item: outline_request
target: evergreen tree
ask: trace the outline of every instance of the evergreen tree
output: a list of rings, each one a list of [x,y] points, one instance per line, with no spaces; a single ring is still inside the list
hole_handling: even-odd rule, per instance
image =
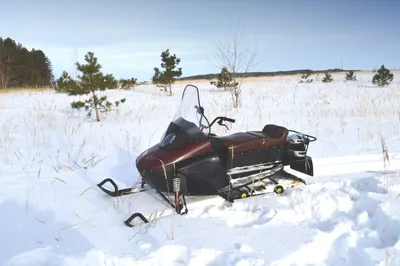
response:
[[[238,86],[238,82],[234,82],[230,73],[226,67],[223,67],[218,75],[218,79],[217,82],[213,81],[210,82],[211,85],[215,85],[218,88],[224,88],[225,92],[228,88],[232,88]]]
[[[62,93],[66,93],[68,94],[69,89],[76,85],[76,81],[72,79],[70,75],[65,71],[63,71],[61,75],[56,81],[56,86],[55,88],[56,92]]]
[[[393,73],[383,65],[381,67],[373,77],[372,82],[375,85],[379,85],[377,86],[383,87],[388,85],[393,81],[394,77]]]
[[[356,76],[354,75],[354,71],[348,71],[350,72],[346,73],[346,80],[349,81],[354,81],[356,80]]]
[[[0,88],[9,88],[26,87],[51,86],[53,81],[52,68],[50,60],[46,56],[43,51],[35,49],[29,51],[19,43],[18,44],[10,38],[4,39],[0,38]]]
[[[323,83],[329,83],[333,81],[333,78],[331,74],[330,73],[326,73],[324,78],[322,80]]]
[[[156,67],[154,69],[154,74],[152,78],[152,82],[158,86],[164,88],[164,91],[167,92],[167,88],[169,88],[169,95],[172,95],[172,85],[178,77],[182,76],[182,68],[177,68],[181,60],[175,55],[171,55],[168,48],[167,50],[161,53],[161,68],[165,69],[164,71],[160,71],[160,69]]]
[[[33,79],[30,84],[33,85],[40,86],[44,86],[49,85],[53,79],[52,71],[52,67],[50,61],[45,55],[43,51],[41,50],[32,49],[31,53],[32,61],[31,78],[34,78]]]
[[[131,88],[133,89],[137,84],[137,79],[133,78],[129,79],[121,79],[120,78],[119,83],[122,89],[127,90],[131,89]]]
[[[89,117],[94,109],[96,116],[96,121],[100,121],[99,111],[109,111],[114,104],[107,100],[107,96],[98,97],[95,91],[104,91],[108,89],[116,89],[118,84],[118,83],[112,74],[104,75],[101,71],[102,66],[98,63],[98,59],[95,57],[93,52],[88,52],[85,56],[86,64],[76,63],[77,69],[83,74],[78,76],[78,81],[73,80],[69,74],[65,70],[57,81],[58,91],[65,92],[70,96],[81,95],[86,95],[90,94],[90,98],[84,101],[76,101],[71,103],[71,108],[76,109],[85,108]],[[114,102],[115,106],[119,106],[120,103],[123,103],[127,100],[125,98]]]
[[[2,88],[6,88],[10,87],[14,83],[16,76],[16,63],[18,63],[18,61],[16,61],[16,55],[17,57],[16,50],[17,47],[16,42],[9,38],[7,38],[2,41],[0,49],[0,71],[2,72],[0,75],[0,80],[1,84],[0,85]]]
[[[308,69],[301,75],[301,81],[300,79],[299,83],[309,83],[313,82],[313,79],[309,79],[310,75],[311,77],[312,71]]]

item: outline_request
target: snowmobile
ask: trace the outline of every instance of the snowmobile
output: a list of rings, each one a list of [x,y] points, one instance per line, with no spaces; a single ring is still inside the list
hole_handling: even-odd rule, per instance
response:
[[[136,159],[136,166],[142,180],[141,189],[133,188],[119,189],[113,180],[108,178],[99,183],[98,187],[109,195],[114,197],[147,191],[143,186],[147,185],[154,190],[179,214],[184,214],[188,212],[185,196],[220,196],[230,202],[242,198],[265,194],[272,185],[273,193],[280,194],[285,190],[301,184],[305,185],[305,180],[284,170],[285,166],[308,176],[313,176],[313,167],[312,158],[306,154],[310,142],[317,141],[316,137],[273,124],[267,124],[259,131],[252,131],[240,132],[225,136],[219,136],[211,132],[211,127],[216,124],[228,128],[225,122],[235,123],[235,119],[222,116],[217,117],[210,123],[205,114],[204,109],[200,104],[199,90],[196,86],[188,84],[183,91],[180,105],[159,143],[142,152]],[[135,213],[124,223],[129,227],[134,218],[138,217],[145,222],[149,221],[140,213]],[[114,191],[104,188],[105,183],[109,183],[113,186]],[[173,200],[164,194],[172,194]]]

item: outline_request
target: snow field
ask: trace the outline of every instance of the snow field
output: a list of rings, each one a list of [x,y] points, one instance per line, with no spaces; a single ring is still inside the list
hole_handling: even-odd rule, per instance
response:
[[[121,222],[142,203],[135,195],[117,199],[110,198],[96,187],[97,183],[109,176],[123,186],[133,185],[140,180],[134,164],[136,156],[146,148],[158,142],[178,106],[185,82],[174,85],[174,97],[166,96],[153,86],[141,86],[132,91],[112,91],[104,92],[112,99],[127,98],[127,102],[105,116],[101,123],[95,123],[87,120],[84,112],[71,111],[69,104],[76,98],[50,92],[9,93],[0,95],[0,221],[0,265],[388,265],[400,264],[398,253],[400,229],[399,201],[400,155],[400,84],[397,78],[389,88],[377,88],[371,85],[372,74],[357,74],[358,82],[343,82],[344,74],[333,74],[334,78],[342,80],[328,84],[318,83],[298,84],[299,77],[281,77],[252,79],[244,84],[241,107],[233,110],[229,93],[214,89],[207,83],[192,83],[200,88],[201,103],[209,120],[220,114],[237,119],[229,131],[222,127],[214,127],[214,132],[225,135],[244,130],[260,130],[266,123],[273,123],[316,136],[318,140],[310,145],[309,154],[314,159],[315,177],[308,177],[308,187],[289,191],[279,197],[271,195],[241,200],[232,204],[222,201],[192,209],[184,218],[177,215],[156,220],[147,227],[127,228]],[[387,148],[389,162],[383,160],[382,141]]]

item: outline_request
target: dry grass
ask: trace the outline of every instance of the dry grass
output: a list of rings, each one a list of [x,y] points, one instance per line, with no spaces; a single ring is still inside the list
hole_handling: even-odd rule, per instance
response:
[[[392,193],[394,183],[389,179],[393,179],[388,176],[388,172],[390,172],[390,160],[389,151],[384,137],[381,137],[381,145],[382,157],[384,172],[384,187],[388,194],[389,200],[389,224],[387,225],[389,233],[388,236],[389,239],[382,239],[386,246],[385,250],[386,254],[385,263],[386,266],[395,265],[395,250],[393,250],[393,254],[391,254],[389,242],[390,244],[390,240],[393,236],[393,226],[392,221],[393,223],[392,208],[393,201],[394,199]]]
[[[139,90],[151,90],[145,97],[139,99],[140,93],[113,91],[108,94],[116,97],[121,93],[127,93],[128,101],[119,110],[106,115],[102,123],[89,123],[83,116],[79,118],[66,111],[70,98],[60,95],[57,99],[39,98],[29,106],[18,106],[22,98],[18,97],[0,97],[0,113],[3,117],[0,138],[1,166],[24,165],[27,183],[27,200],[32,199],[32,195],[42,193],[41,182],[48,177],[65,186],[71,184],[70,180],[56,176],[66,172],[82,170],[92,169],[95,173],[107,153],[114,157],[113,149],[115,142],[126,150],[133,163],[136,154],[158,141],[165,128],[174,113],[179,101],[171,100],[162,93],[151,95],[156,90],[150,86]],[[335,149],[340,150],[340,139],[356,133],[356,143],[368,140],[379,141],[381,134],[388,138],[397,134],[400,127],[400,109],[399,92],[390,89],[368,88],[342,84],[325,84],[321,83],[298,85],[299,78],[290,75],[285,82],[280,82],[284,76],[277,77],[259,77],[245,79],[243,96],[245,100],[242,109],[232,109],[229,92],[213,91],[201,91],[202,103],[210,120],[219,115],[235,118],[236,124],[226,123],[231,130],[218,126],[213,127],[213,132],[223,135],[245,130],[261,130],[266,123],[275,123],[293,128],[306,129],[307,133],[318,135],[322,149],[327,149],[330,144]],[[4,94],[13,94],[39,92],[47,93],[53,89],[24,88],[19,90],[0,90]],[[180,81],[173,88],[176,96],[189,81]],[[209,81],[192,81],[202,87],[209,88]],[[175,238],[174,221],[171,221],[171,238]],[[17,109],[24,107],[25,113],[13,113],[13,108]],[[139,203],[131,201],[132,209]],[[363,71],[369,75],[373,72]],[[344,76],[344,72],[336,75]],[[51,166],[51,172],[46,166]],[[8,110],[12,111],[3,115]]]
[[[362,81],[352,82],[344,82],[329,84],[316,83],[306,84],[298,84],[297,78],[289,78],[283,82],[272,79],[261,79],[247,80],[245,84],[244,101],[241,109],[232,109],[229,97],[229,92],[214,90],[208,92],[201,90],[202,98],[206,94],[210,94],[210,100],[202,103],[206,110],[206,115],[210,120],[217,115],[229,116],[236,119],[236,124],[225,123],[233,129],[229,131],[217,125],[213,128],[213,132],[224,135],[244,130],[260,130],[266,123],[274,123],[316,135],[320,141],[316,145],[321,148],[322,154],[325,150],[346,151],[349,147],[345,140],[352,140],[352,148],[356,148],[361,144],[359,151],[360,153],[364,141],[370,141],[378,148],[381,134],[387,138],[398,136],[400,125],[400,90],[397,90],[398,84],[394,82],[390,87],[382,88],[374,87],[365,83],[370,75],[357,75]],[[205,84],[197,84],[202,88]]]
[[[249,77],[244,79],[246,83],[252,82],[278,80],[292,78],[300,79],[300,74],[283,74],[281,75],[271,76]],[[41,87],[37,88],[29,87],[20,87],[16,88],[0,89],[0,93],[20,93],[45,92],[54,91],[54,89],[50,87]],[[208,79],[178,80],[174,83],[177,85],[195,84],[202,83],[208,83],[215,79]],[[370,74],[372,80],[372,75],[374,74],[374,70],[361,70],[353,72],[356,74]],[[335,72],[330,74],[334,77],[340,77],[338,78],[344,77],[346,72]],[[151,81],[146,81],[141,84],[134,89],[138,88],[141,86],[154,86]],[[400,69],[391,69],[391,72],[396,75],[400,74]],[[317,74],[312,74],[313,77]],[[319,74],[320,77],[324,74]]]
[[[232,109],[228,92],[222,92],[218,91],[210,92],[201,91],[202,100],[208,92],[210,94],[209,101],[201,101],[206,110],[207,116],[210,120],[217,115],[221,115],[236,118],[236,124],[227,123],[228,127],[232,127],[232,131],[228,131],[224,127],[214,126],[213,131],[218,134],[226,134],[241,130],[248,130],[263,126],[267,123],[276,123],[287,126],[298,125],[309,130],[318,135],[333,136],[339,130],[344,135],[351,124],[357,124],[358,140],[376,139],[378,133],[387,132],[391,135],[395,135],[400,125],[400,108],[398,99],[399,95],[395,90],[357,87],[351,83],[338,85],[334,84],[313,84],[299,85],[296,78],[291,77],[285,82],[278,82],[282,77],[250,78],[244,84],[246,90],[242,96],[246,99],[243,105],[243,109],[247,109],[250,113],[245,113],[241,110]],[[158,140],[164,130],[160,125],[165,124],[171,119],[178,102],[171,104],[168,97],[153,96],[145,98],[148,100],[136,100],[134,94],[130,94],[127,103],[119,109],[106,115],[104,123],[113,120],[121,124],[121,130],[119,134],[126,140],[125,145],[129,153],[136,153]],[[54,100],[47,102],[38,100],[30,109],[22,123],[4,121],[2,142],[10,144],[12,140],[11,133],[22,128],[27,130],[23,133],[33,139],[33,146],[41,150],[54,145],[52,138],[52,131],[62,128],[66,138],[60,139],[66,146],[71,147],[70,153],[80,153],[73,148],[80,145],[87,139],[83,134],[82,128],[87,128],[84,121],[70,123],[64,112],[60,114],[60,102]],[[96,133],[102,137],[96,139],[96,149],[107,151],[107,139],[111,137],[107,131],[100,130]],[[370,122],[382,125],[382,130],[372,127],[364,127]],[[153,123],[155,117],[160,117],[160,108],[163,112],[162,123]],[[334,120],[335,125],[325,126],[327,117]],[[0,98],[0,113],[5,107],[4,98]],[[27,88],[23,90],[11,92],[31,92],[35,90]],[[177,85],[176,96],[183,86]],[[200,87],[208,87],[207,83],[203,84],[199,83]],[[13,104],[17,105],[17,98],[13,98]],[[11,152],[4,152],[3,156],[9,156]],[[109,92],[115,96],[121,92]],[[129,130],[130,125],[134,126],[135,130]],[[305,92],[308,97],[302,97]],[[96,125],[90,122],[90,127]],[[78,155],[74,155],[74,162]]]
[[[11,88],[1,89],[0,87],[0,94],[13,94],[26,93],[43,92],[47,92],[54,91],[54,89],[50,87],[41,87],[37,88],[29,87],[23,87],[19,88],[19,87],[17,88]]]

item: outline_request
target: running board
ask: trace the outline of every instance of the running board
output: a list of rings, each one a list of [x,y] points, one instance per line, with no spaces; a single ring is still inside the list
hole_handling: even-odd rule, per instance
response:
[[[234,179],[230,179],[229,185],[221,189],[219,192],[224,192],[233,189],[245,186],[255,181],[261,181],[267,178],[284,169],[284,166],[281,164],[269,170],[264,171],[247,176],[239,178]],[[272,179],[271,181],[275,183]]]
[[[261,170],[270,169],[279,162],[269,162],[267,163],[258,164],[247,166],[245,166],[233,168],[228,170],[227,173],[228,175],[232,175],[244,173],[248,172],[257,171]]]

